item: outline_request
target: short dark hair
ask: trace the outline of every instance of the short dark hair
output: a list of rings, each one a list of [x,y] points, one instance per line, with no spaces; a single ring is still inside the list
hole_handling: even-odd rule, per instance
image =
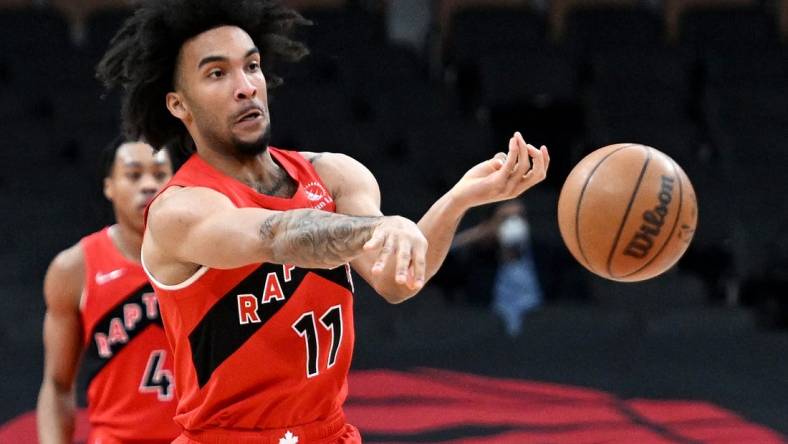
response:
[[[182,45],[189,39],[203,32],[225,25],[237,26],[247,32],[261,51],[263,67],[270,87],[278,85],[282,80],[270,71],[272,63],[277,60],[296,61],[308,54],[306,46],[287,37],[297,25],[307,25],[311,23],[295,11],[284,6],[278,0],[144,0],[133,16],[126,21],[112,40],[110,46],[97,67],[97,76],[109,91],[116,88],[123,90],[122,109],[123,132],[130,140],[143,140],[157,149],[168,145],[182,149],[193,147],[193,142],[182,123],[170,114],[165,104],[165,95],[174,90],[176,64]]]
[[[130,143],[136,143],[136,140],[128,138],[123,134],[119,132],[110,142],[105,145],[100,154],[99,163],[99,183],[103,183],[104,179],[111,177],[113,173],[118,150],[124,145]],[[169,146],[163,146],[158,148],[154,148],[154,152],[162,149],[166,149],[166,153],[171,164],[173,173],[186,161],[191,153],[188,153],[175,147]]]
[[[116,158],[117,152],[122,145],[126,144],[129,140],[122,134],[119,134],[104,147],[101,153],[99,170],[101,180],[108,178],[112,175],[114,164]]]

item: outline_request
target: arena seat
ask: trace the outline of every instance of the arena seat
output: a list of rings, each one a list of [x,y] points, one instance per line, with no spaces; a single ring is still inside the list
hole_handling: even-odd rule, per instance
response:
[[[614,49],[619,51],[636,49],[641,50],[661,47],[663,43],[662,27],[658,17],[648,10],[630,7],[610,6],[608,7],[584,8],[576,9],[568,15],[564,40],[575,54],[587,56],[592,56],[598,52]]]

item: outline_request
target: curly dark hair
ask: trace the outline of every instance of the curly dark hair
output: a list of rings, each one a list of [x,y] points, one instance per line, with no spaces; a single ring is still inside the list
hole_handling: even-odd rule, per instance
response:
[[[175,69],[180,49],[187,40],[205,31],[227,25],[237,26],[248,33],[261,52],[263,68],[270,88],[279,84],[282,80],[270,71],[276,61],[297,61],[308,54],[307,47],[289,37],[296,26],[312,24],[297,12],[284,6],[278,0],[142,0],[141,5],[123,25],[111,41],[109,48],[98,65],[96,75],[109,91],[117,88],[123,90],[122,109],[123,130],[127,139],[144,140],[157,149],[166,145],[176,149],[192,151],[193,142],[183,124],[167,110],[164,96],[175,89]]]

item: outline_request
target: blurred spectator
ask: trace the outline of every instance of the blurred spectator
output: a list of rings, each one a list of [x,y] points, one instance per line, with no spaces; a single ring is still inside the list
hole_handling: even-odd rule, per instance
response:
[[[447,297],[453,300],[459,292],[464,293],[464,297],[471,305],[490,306],[503,321],[508,334],[513,337],[518,336],[521,330],[523,314],[541,305],[543,299],[541,286],[537,275],[525,205],[516,199],[497,206],[491,216],[477,225],[457,234],[446,263],[434,282],[443,289]]]

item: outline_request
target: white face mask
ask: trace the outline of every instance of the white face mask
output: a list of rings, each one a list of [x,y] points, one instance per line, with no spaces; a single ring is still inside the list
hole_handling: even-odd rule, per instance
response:
[[[527,241],[530,235],[530,228],[528,222],[521,217],[517,216],[509,216],[500,225],[497,233],[499,241],[503,247],[512,247],[517,246]]]

